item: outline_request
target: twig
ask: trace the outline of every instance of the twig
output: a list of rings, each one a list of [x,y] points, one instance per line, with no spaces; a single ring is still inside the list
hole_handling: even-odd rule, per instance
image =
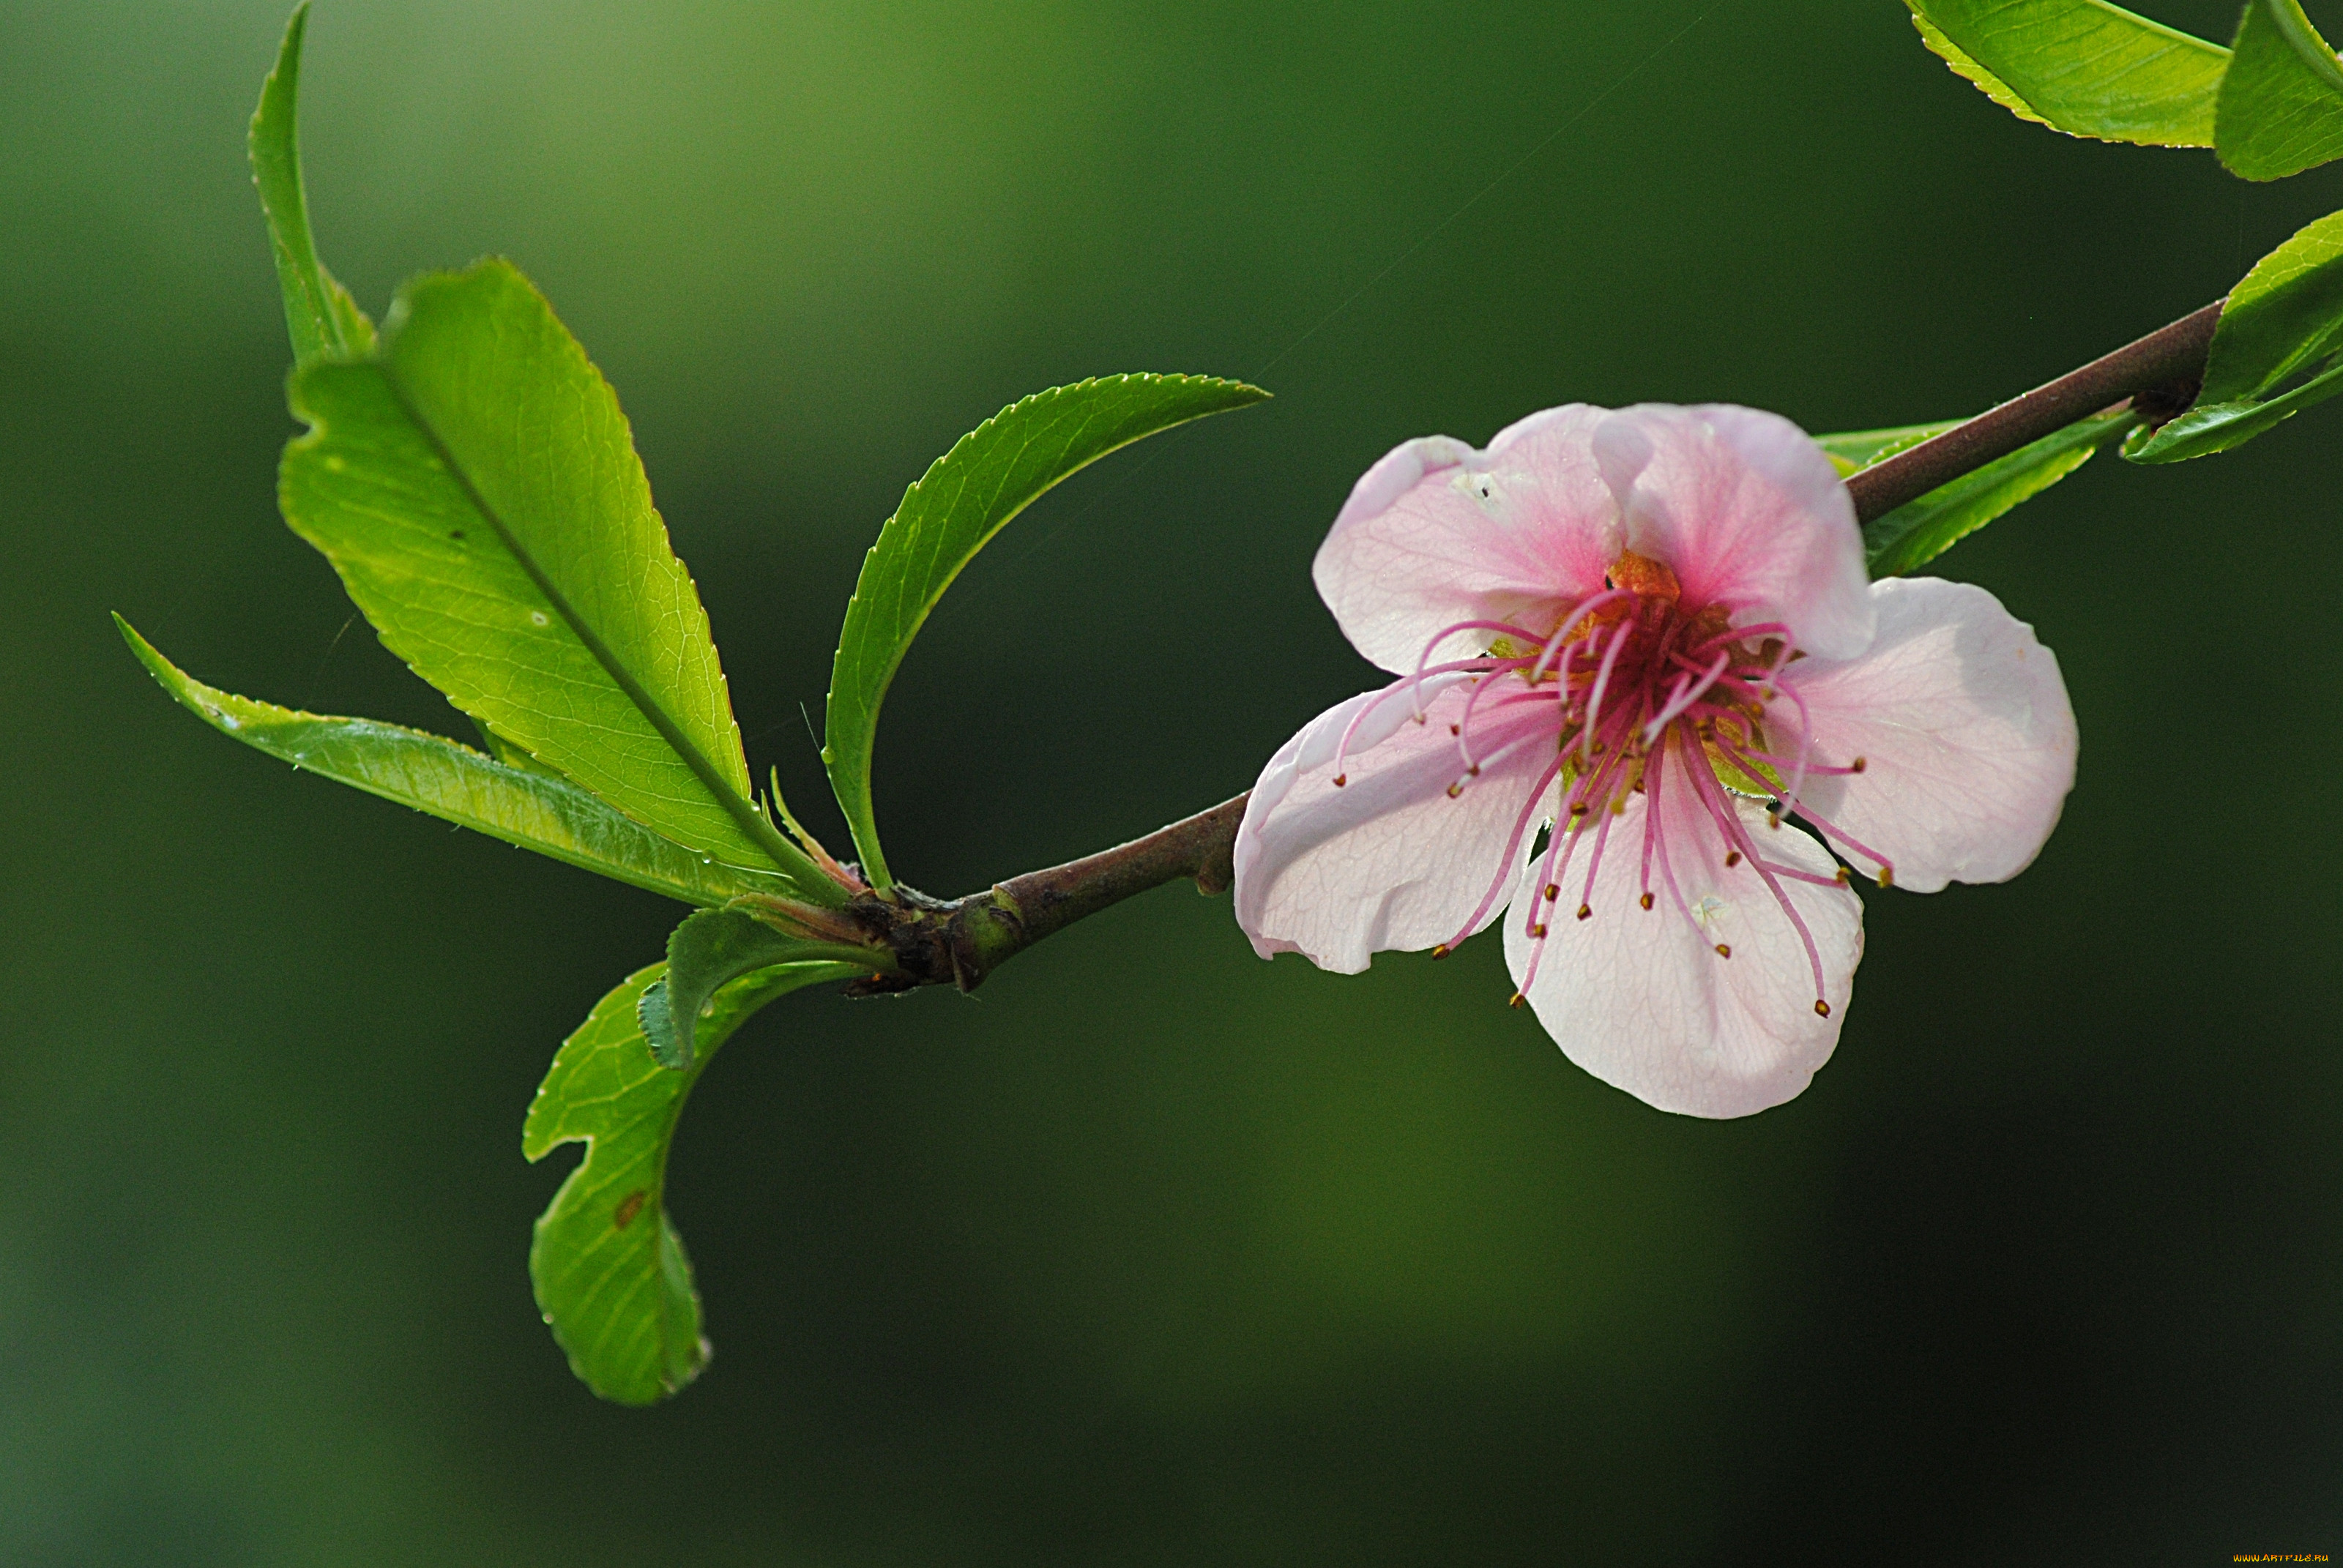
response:
[[[2150,415],[2167,419],[2193,400],[2223,302],[2217,301],[2149,335],[1847,478],[1859,520],[1866,523],[1927,492],[2116,404],[2147,394],[2165,394]]]

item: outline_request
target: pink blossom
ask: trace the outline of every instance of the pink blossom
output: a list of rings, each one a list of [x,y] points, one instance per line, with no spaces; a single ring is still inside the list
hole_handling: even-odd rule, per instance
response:
[[[1406,442],[1361,478],[1315,559],[1315,584],[1356,649],[1398,679],[1328,709],[1280,749],[1256,784],[1235,845],[1235,910],[1258,952],[1301,951],[1323,969],[1358,973],[1379,950],[1451,949],[1501,917],[1516,993],[1575,1063],[1663,1110],[1711,1117],[1746,1115],[1796,1096],[1835,1049],[1864,940],[1852,873],[1916,891],[2009,879],[2031,862],[2055,825],[2077,765],[2075,722],[2055,658],[1986,590],[1932,578],[1867,581],[1852,500],[1827,457],[1788,420],[1740,407],[1569,407],[1531,415],[1478,450],[1444,437]]]

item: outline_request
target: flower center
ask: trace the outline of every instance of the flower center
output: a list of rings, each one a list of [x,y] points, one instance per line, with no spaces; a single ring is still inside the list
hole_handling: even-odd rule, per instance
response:
[[[1543,813],[1552,829],[1517,917],[1536,947],[1521,983],[1525,993],[1543,959],[1550,919],[1562,908],[1591,920],[1596,874],[1608,853],[1637,854],[1640,910],[1653,912],[1663,898],[1721,961],[1733,954],[1715,926],[1732,900],[1702,888],[1688,900],[1684,884],[1704,847],[1681,841],[1686,820],[1707,822],[1723,842],[1725,871],[1751,878],[1750,896],[1768,895],[1802,940],[1815,982],[1816,1013],[1828,1017],[1819,951],[1785,884],[1845,885],[1847,870],[1826,877],[1767,857],[1735,797],[1767,798],[1768,829],[1795,809],[1844,854],[1875,861],[1882,886],[1893,876],[1887,862],[1799,805],[1799,791],[1808,778],[1864,771],[1862,758],[1842,767],[1816,763],[1805,743],[1786,758],[1772,749],[1765,723],[1769,708],[1782,700],[1801,704],[1787,671],[1798,656],[1786,626],[1775,621],[1736,626],[1727,606],[1686,604],[1679,581],[1664,563],[1626,551],[1608,569],[1606,588],[1578,602],[1544,635],[1506,622],[1475,621],[1445,628],[1430,640],[1417,675],[1393,687],[1378,701],[1405,698],[1423,723],[1423,684],[1433,675],[1471,683],[1461,712],[1449,727],[1458,747],[1460,772],[1447,793],[1458,798],[1498,761],[1544,739],[1553,756],[1535,779],[1486,896],[1454,940],[1433,950],[1438,958],[1476,929],[1513,878],[1523,839]],[[1430,652],[1458,631],[1491,633],[1484,655],[1434,665]],[[1634,796],[1645,797],[1639,846],[1614,846],[1613,828]],[[1691,816],[1671,835],[1660,795],[1689,790]],[[1475,741],[1499,719],[1505,738],[1493,748]],[[1524,724],[1526,704],[1548,709],[1552,723]],[[1338,748],[1335,783],[1341,786],[1348,734]],[[1563,905],[1565,883],[1578,895]]]

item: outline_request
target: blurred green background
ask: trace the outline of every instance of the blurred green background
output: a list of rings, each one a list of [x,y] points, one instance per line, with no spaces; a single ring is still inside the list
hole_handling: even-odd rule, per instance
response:
[[[7,804],[0,908],[0,1562],[12,1564],[2226,1561],[2234,1551],[2343,1551],[2343,1060],[2337,1045],[2338,414],[2322,409],[2237,454],[2153,472],[2103,459],[1942,563],[1993,588],[2060,654],[2086,735],[2080,785],[2038,865],[2008,887],[1869,896],[1869,953],[1837,1058],[1800,1101],[1733,1124],[1665,1117],[1576,1071],[1507,997],[1493,940],[1443,966],[1395,954],[1359,980],[1253,960],[1222,901],[1166,889],[1053,939],[970,999],[795,997],[745,1030],[690,1108],[670,1184],[718,1349],[700,1384],[650,1412],[600,1405],[572,1380],[530,1302],[528,1230],[575,1152],[525,1165],[519,1121],[553,1047],[611,982],[656,954],[679,909],[287,769],[202,729],[135,667],[105,618],[118,608],[197,676],[257,698],[463,730],[461,719],[386,655],[272,504],[287,351],[242,135],[285,15],[280,0],[0,0],[0,780]],[[1020,519],[949,598],[902,672],[881,737],[879,804],[899,871],[946,894],[1094,849],[1235,793],[1298,723],[1368,679],[1309,588],[1311,554],[1356,474],[1408,435],[1473,437],[1556,401],[1742,400],[1829,430],[1970,412],[2186,312],[2343,194],[2343,171],[2248,188],[2197,155],[2100,146],[2018,124],[1926,55],[1893,0],[1309,5],[1271,1],[790,5],[320,0],[304,78],[308,182],[326,256],[375,310],[405,273],[504,251],[537,277],[621,390],[671,530],[709,601],[751,752],[827,828],[809,725],[860,555],[904,486],[959,433],[1019,394],[1090,374],[1151,367],[1258,377],[1280,398],[1110,459]],[[2157,17],[2226,38],[2234,0],[2152,0]]]

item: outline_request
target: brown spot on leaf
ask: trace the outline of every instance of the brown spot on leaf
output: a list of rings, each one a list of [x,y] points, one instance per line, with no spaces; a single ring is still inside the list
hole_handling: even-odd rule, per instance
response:
[[[613,1216],[614,1228],[624,1231],[639,1215],[648,1201],[647,1190],[636,1190],[628,1194],[618,1204]]]

